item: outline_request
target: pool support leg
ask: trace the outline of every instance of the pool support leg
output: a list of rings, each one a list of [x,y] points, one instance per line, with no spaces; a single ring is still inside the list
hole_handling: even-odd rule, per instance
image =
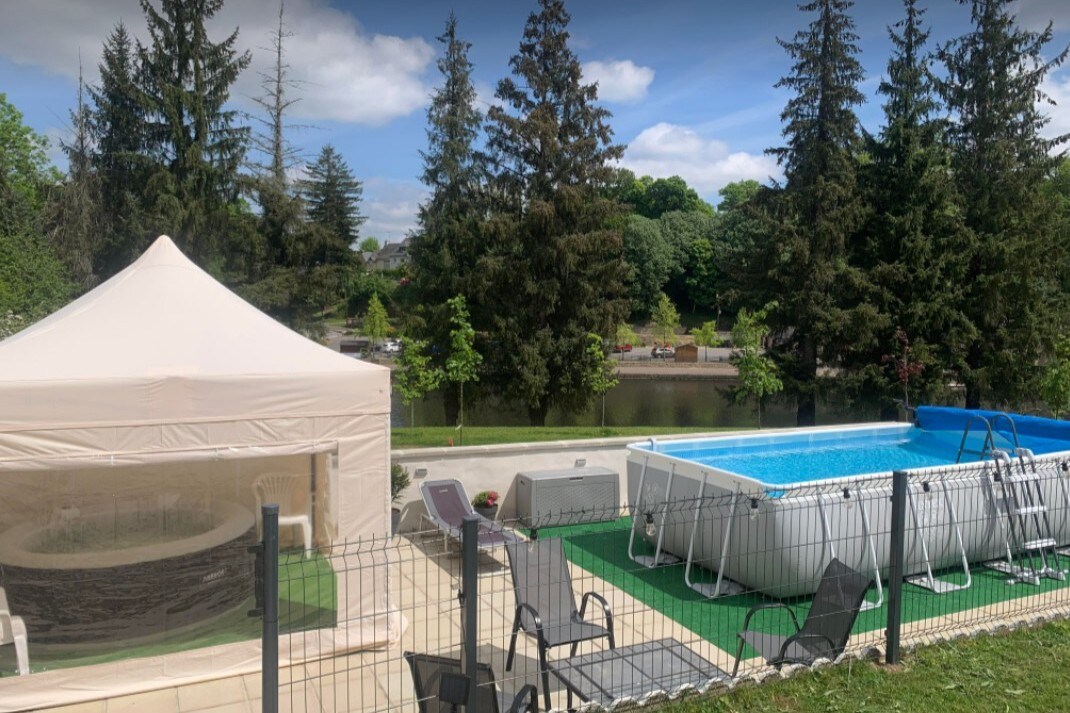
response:
[[[722,541],[721,555],[717,571],[717,579],[715,583],[694,583],[691,577],[693,561],[694,544],[700,521],[700,515],[708,473],[703,470],[703,479],[700,485],[692,527],[684,576],[685,584],[693,590],[711,599],[723,596],[733,596],[744,592],[745,588],[738,583],[725,578],[724,573],[732,528],[738,504],[742,497],[738,492],[733,500]]]
[[[679,563],[680,559],[674,555],[662,551],[663,536],[668,513],[668,503],[675,472],[675,463],[671,464],[661,505],[661,516],[658,528],[654,555],[635,555],[633,550],[635,537],[636,523],[634,514],[630,536],[628,554],[633,561],[647,568],[669,565]],[[649,458],[647,458],[641,471],[635,511],[641,513],[642,493]],[[647,517],[653,517],[651,512]]]

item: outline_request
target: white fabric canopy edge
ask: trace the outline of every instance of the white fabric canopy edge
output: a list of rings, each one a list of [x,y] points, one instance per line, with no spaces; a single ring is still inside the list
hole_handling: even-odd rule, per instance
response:
[[[76,455],[39,458],[29,457],[16,459],[0,460],[0,471],[37,471],[76,470],[91,467],[112,467],[159,464],[163,463],[216,461],[233,459],[315,454],[338,451],[338,441],[303,442],[267,445],[225,445],[184,449],[150,450]]]

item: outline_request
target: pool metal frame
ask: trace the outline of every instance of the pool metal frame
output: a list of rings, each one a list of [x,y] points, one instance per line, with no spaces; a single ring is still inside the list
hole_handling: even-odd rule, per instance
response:
[[[882,606],[884,598],[880,577],[883,566],[878,556],[873,524],[867,498],[890,487],[890,472],[877,472],[791,484],[768,484],[756,479],[658,451],[657,439],[629,445],[628,487],[633,517],[627,555],[638,564],[647,568],[685,561],[684,578],[687,587],[711,599],[745,592],[751,587],[728,577],[729,563],[741,553],[732,554],[733,534],[743,510],[749,510],[751,519],[776,513],[775,502],[789,494],[813,499],[820,519],[822,559],[838,556],[825,500],[832,496],[858,503],[863,567],[873,572],[877,590],[875,599],[864,604],[866,609]],[[918,477],[939,470],[919,485],[926,494],[938,487],[941,503],[937,516],[953,533],[953,545],[932,549],[927,533],[934,523],[923,524],[917,499],[919,482],[908,487],[909,526],[915,558],[906,581],[939,594],[967,588],[972,584],[970,551],[975,553],[974,561],[995,560],[989,565],[1017,579],[1037,583],[1015,565],[1006,523],[1011,515],[995,503],[995,480],[1005,488],[996,459],[909,470]],[[977,479],[982,503],[967,503],[970,515],[980,509],[999,523],[998,533],[992,532],[980,539],[987,541],[998,535],[998,556],[991,545],[964,538],[961,520],[948,488],[949,479]],[[719,497],[728,511],[719,539],[719,551],[706,561],[717,561],[715,583],[696,582],[693,575],[697,560],[696,540],[701,530],[702,512],[708,499]],[[726,437],[737,443],[778,443],[789,435],[868,431],[876,433],[907,432],[915,426],[899,423],[802,429]],[[695,502],[685,545],[665,536],[671,508],[686,499]],[[1064,521],[1070,511],[1070,495],[1063,470],[1056,473],[1058,492],[1051,493],[1066,509]],[[654,556],[635,554],[635,538],[642,521],[646,523],[646,539],[654,545]],[[935,571],[960,562],[966,580],[955,584],[936,576]],[[697,496],[672,498],[682,480],[697,482]],[[1027,462],[1035,469],[1037,461],[1026,448],[1015,452],[1024,469]],[[1044,564],[1039,576],[1063,578],[1065,574]],[[1069,450],[1043,456],[1044,462],[1067,458]],[[648,477],[655,471],[665,476],[665,489]],[[1059,523],[1056,534],[1065,533],[1070,522]],[[878,518],[889,514],[878,499]],[[631,485],[638,468],[638,479],[633,498]],[[930,505],[926,515],[934,516]],[[978,551],[991,556],[976,556]],[[659,519],[654,533],[654,519]]]

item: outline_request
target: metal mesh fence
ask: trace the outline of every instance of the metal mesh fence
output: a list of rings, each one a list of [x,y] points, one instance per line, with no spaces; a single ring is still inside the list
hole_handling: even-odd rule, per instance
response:
[[[291,665],[279,672],[282,711],[450,711],[466,702],[481,713],[529,708],[558,709],[663,700],[689,691],[730,686],[742,678],[848,656],[872,656],[886,647],[890,620],[905,646],[1014,625],[1069,612],[1070,476],[1065,461],[1022,456],[962,466],[912,471],[904,476],[902,532],[893,531],[893,476],[883,475],[746,493],[695,482],[681,488],[668,487],[624,510],[593,510],[583,505],[534,520],[483,524],[472,547],[477,577],[466,588],[462,583],[465,560],[457,533],[430,530],[359,545],[358,550],[376,557],[353,557],[354,545],[312,553],[283,553],[280,562],[280,623],[284,637],[324,637],[339,620],[353,621],[366,613],[349,610],[330,594],[333,581],[357,566],[361,583],[387,580],[391,606],[402,617],[398,635],[385,647]],[[897,537],[902,547],[902,586],[889,579]],[[474,596],[475,619],[464,612]]]

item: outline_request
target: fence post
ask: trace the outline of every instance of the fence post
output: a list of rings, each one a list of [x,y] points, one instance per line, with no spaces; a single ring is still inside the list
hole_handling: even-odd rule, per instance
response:
[[[479,518],[473,515],[463,517],[461,542],[462,546],[462,580],[461,584],[463,653],[462,658],[462,672],[468,679],[468,702],[465,708],[466,713],[478,713],[476,706],[477,666],[478,628],[478,546]]]
[[[889,579],[887,604],[886,655],[886,663],[897,664],[900,660],[900,640],[902,609],[902,594],[907,496],[908,475],[906,471],[899,470],[893,472]]]
[[[278,698],[279,596],[279,580],[278,557],[279,550],[278,531],[279,506],[276,504],[262,505],[263,559],[264,563],[263,582],[262,672],[262,713],[278,713]]]

